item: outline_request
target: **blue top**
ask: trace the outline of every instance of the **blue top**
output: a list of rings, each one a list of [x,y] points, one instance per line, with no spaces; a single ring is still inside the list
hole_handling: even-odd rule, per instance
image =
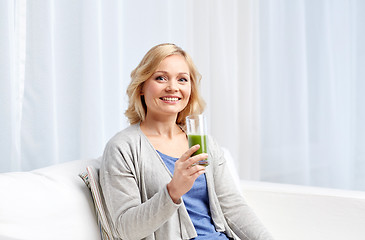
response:
[[[208,191],[206,181],[205,174],[202,174],[197,178],[192,187],[182,198],[186,207],[188,213],[199,236],[193,239],[197,240],[201,240],[216,239],[227,240],[228,238],[224,233],[216,231],[211,217],[210,215]],[[162,153],[157,151],[160,156],[169,170],[173,175],[175,163],[178,159],[178,158],[171,157]]]

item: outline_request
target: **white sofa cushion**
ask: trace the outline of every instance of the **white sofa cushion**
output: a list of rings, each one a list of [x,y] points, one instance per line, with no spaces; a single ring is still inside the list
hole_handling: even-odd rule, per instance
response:
[[[54,240],[77,239],[100,240],[100,235],[94,210],[94,206],[90,194],[89,190],[78,175],[87,166],[99,163],[95,160],[79,160],[44,168],[29,172],[20,172],[4,173],[0,174],[0,189],[1,193],[0,204],[0,240],[10,240],[14,239],[21,240]]]

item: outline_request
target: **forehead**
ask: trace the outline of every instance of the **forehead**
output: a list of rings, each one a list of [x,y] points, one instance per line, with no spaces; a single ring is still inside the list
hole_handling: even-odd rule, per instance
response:
[[[189,73],[189,66],[184,56],[177,54],[172,55],[168,56],[162,60],[156,70],[157,71],[166,71],[166,70],[182,72]]]

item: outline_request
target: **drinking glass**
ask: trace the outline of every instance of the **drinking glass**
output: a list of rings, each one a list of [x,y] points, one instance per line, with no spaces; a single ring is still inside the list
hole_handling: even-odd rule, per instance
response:
[[[192,156],[203,153],[208,153],[207,144],[207,126],[205,116],[202,114],[198,115],[191,115],[186,117],[186,123],[187,133],[188,137],[189,147],[191,147],[199,143],[200,147]],[[206,160],[199,161],[198,164],[206,166],[210,164],[209,163],[208,159],[204,159]]]

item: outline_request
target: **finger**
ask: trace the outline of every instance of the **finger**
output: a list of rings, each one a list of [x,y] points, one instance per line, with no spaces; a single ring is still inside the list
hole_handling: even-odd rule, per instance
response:
[[[180,159],[183,161],[185,161],[189,159],[193,153],[197,151],[200,147],[200,145],[198,144],[196,145],[195,145],[190,148],[184,153]]]
[[[208,158],[208,154],[206,153],[203,153],[199,154],[189,158],[185,163],[186,163],[187,167],[194,165],[195,165],[200,162],[200,161],[205,160]]]
[[[190,169],[192,169],[191,172],[190,176],[193,177],[194,181],[201,175],[205,173],[205,167],[204,167],[200,165],[195,165],[195,166]]]
[[[195,164],[197,165],[193,165],[189,167],[187,171],[188,171],[188,175],[190,176],[197,172],[204,170],[205,170],[205,167],[203,165]]]

